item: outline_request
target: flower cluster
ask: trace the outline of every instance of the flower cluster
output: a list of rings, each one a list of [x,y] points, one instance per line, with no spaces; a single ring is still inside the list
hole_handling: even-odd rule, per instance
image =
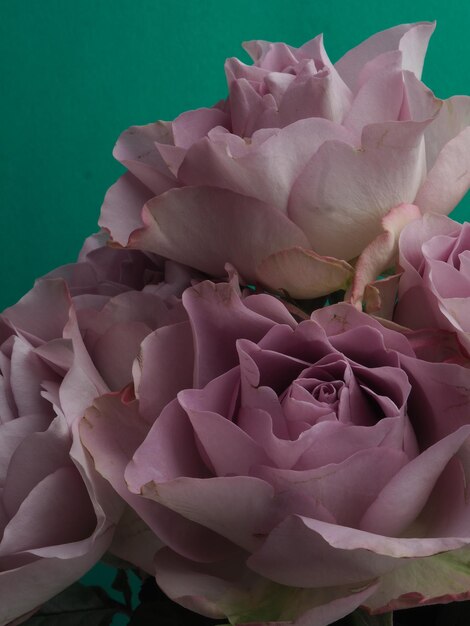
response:
[[[470,97],[458,96],[442,102],[419,80],[432,24],[401,25],[373,36],[332,64],[319,36],[299,48],[261,41],[246,44],[253,66],[230,58],[226,63],[229,97],[211,107],[185,112],[173,121],[129,128],[118,140],[114,154],[128,170],[107,192],[100,220],[102,231],[86,241],[78,261],[41,278],[25,297],[0,315],[0,597],[0,626],[25,617],[84,573],[106,553],[156,579],[168,596],[193,611],[234,624],[329,625],[361,607],[371,613],[470,598],[470,229],[446,217],[470,187]]]

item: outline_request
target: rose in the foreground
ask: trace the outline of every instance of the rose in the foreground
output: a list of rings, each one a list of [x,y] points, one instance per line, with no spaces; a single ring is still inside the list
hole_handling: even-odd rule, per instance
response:
[[[0,319],[0,624],[5,624],[29,612],[86,573],[110,546],[115,528],[123,512],[123,503],[97,473],[81,445],[76,431],[77,421],[96,396],[124,386],[132,379],[131,367],[141,339],[157,327],[178,322],[186,316],[178,297],[189,281],[182,271],[169,282],[162,282],[162,265],[140,252],[118,251],[103,247],[99,237],[88,240],[80,262],[63,267],[37,282],[32,290],[14,306],[5,310]],[[123,546],[117,546],[117,554],[125,557],[127,532],[121,523],[119,531]],[[145,286],[145,279],[158,283]]]
[[[179,351],[181,363],[195,371],[193,388],[183,390],[163,408],[151,385],[164,365],[167,354],[143,344],[143,354],[135,368],[137,401],[125,402],[116,394],[97,399],[81,428],[82,440],[91,453],[98,471],[122,492],[124,460],[134,456],[124,475],[132,494],[126,496],[139,513],[143,509],[167,547],[156,554],[156,581],[169,596],[188,607],[212,617],[228,617],[233,624],[277,622],[324,626],[362,605],[375,612],[466,597],[470,584],[470,511],[467,495],[470,462],[469,369],[456,363],[433,362],[432,349],[385,327],[348,304],[336,305],[316,311],[310,319],[297,324],[275,297],[257,294],[241,299],[232,285],[204,282],[184,292],[183,299],[192,329],[195,353]],[[135,442],[144,440],[135,452]]]
[[[381,231],[381,218],[401,203],[414,203],[424,211],[449,212],[466,192],[470,183],[470,97],[457,96],[445,101],[435,98],[420,80],[426,47],[434,26],[428,23],[402,25],[377,34],[349,52],[334,65],[329,61],[320,35],[298,49],[282,43],[250,42],[245,46],[255,62],[251,67],[231,58],[226,63],[229,98],[213,107],[186,112],[171,122],[159,122],[126,130],[119,139],[113,155],[130,170],[109,190],[103,206],[100,224],[108,230],[117,244],[153,251],[214,276],[223,276],[226,261],[235,266],[245,281],[287,291],[293,298],[309,298],[346,288],[353,271],[350,264]]]
[[[455,332],[464,347],[470,352],[470,223],[460,224],[444,216],[434,215],[426,215],[421,219],[412,223],[403,230],[399,242],[400,257],[399,264],[403,271],[399,284],[398,301],[394,315],[394,321],[411,328],[436,328]]]

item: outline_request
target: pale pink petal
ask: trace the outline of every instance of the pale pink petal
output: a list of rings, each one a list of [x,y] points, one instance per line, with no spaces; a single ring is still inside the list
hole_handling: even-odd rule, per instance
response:
[[[190,149],[179,171],[179,177],[187,185],[207,185],[226,188],[262,201],[283,211],[286,210],[290,190],[295,180],[323,142],[334,139],[353,144],[354,139],[348,130],[328,120],[319,118],[311,118],[297,121],[278,131],[259,145],[253,146],[245,155],[238,157],[232,156],[225,142],[206,139],[201,140]]]
[[[395,263],[398,252],[398,242],[401,231],[409,223],[421,217],[420,209],[414,204],[401,204],[388,212],[381,220],[383,232],[379,235],[363,250],[356,264],[354,277],[350,292],[345,299],[362,311],[362,303],[366,286],[374,281],[386,270],[391,268]]]
[[[346,289],[354,271],[352,267],[345,261],[328,256],[321,256],[311,250],[296,247],[282,250],[267,257],[258,265],[256,273],[258,280],[271,290],[287,294],[294,299],[303,299],[314,298],[331,293],[340,289]]]
[[[261,202],[226,190],[206,187],[187,187],[179,190],[173,190],[150,201],[145,207],[143,216],[146,224],[145,228],[134,232],[130,241],[130,246],[158,253],[171,259],[216,276],[223,276],[226,262],[233,264],[246,280],[255,280],[255,267],[263,258],[276,251],[294,245],[304,246],[306,242],[305,236],[286,216]]]
[[[380,231],[380,219],[391,209],[399,204],[413,202],[425,176],[425,161],[423,135],[427,122],[388,122],[366,126],[362,133],[362,148],[358,150],[344,143],[329,141],[323,144],[296,181],[291,194],[289,205],[289,215],[308,237],[311,246],[319,255],[329,255],[348,260],[358,255]]]
[[[175,146],[189,149],[194,142],[203,137],[213,128],[217,126],[225,126],[228,122],[228,117],[226,113],[219,109],[215,108],[203,108],[185,112],[179,115],[171,124],[174,143]]]
[[[359,74],[364,65],[373,58],[385,52],[399,50],[403,53],[403,69],[413,71],[420,79],[429,39],[435,27],[434,23],[423,22],[414,24],[404,24],[375,34],[348,52],[334,65],[343,79],[353,90]]]

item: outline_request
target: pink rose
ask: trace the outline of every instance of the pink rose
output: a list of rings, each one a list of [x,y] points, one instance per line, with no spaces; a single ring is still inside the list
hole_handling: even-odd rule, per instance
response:
[[[403,270],[399,285],[399,297],[393,320],[409,328],[436,328],[456,332],[463,346],[470,352],[470,223],[460,224],[444,216],[430,214],[417,221],[413,222],[404,229],[399,240],[400,257],[399,264]]]
[[[186,317],[178,296],[189,283],[188,274],[173,263],[166,273],[167,282],[161,282],[163,266],[158,259],[133,251],[119,251],[101,247],[101,237],[88,240],[80,263],[64,266],[36,282],[34,288],[15,305],[5,310],[0,318],[0,595],[0,625],[5,624],[33,610],[87,572],[110,546],[114,530],[123,513],[123,504],[94,469],[77,436],[77,420],[95,397],[128,384],[132,378],[131,368],[141,340],[155,328],[175,323]],[[126,521],[118,526],[122,544],[116,552],[125,556]],[[145,285],[151,278],[159,283]]]
[[[195,371],[192,387],[175,378],[175,370],[171,365],[172,389],[183,388],[165,407],[151,382],[157,385],[169,354],[146,339],[136,367],[136,401],[109,394],[95,401],[81,428],[82,440],[93,456],[97,470],[113,484],[167,545],[155,557],[157,581],[167,594],[185,606],[214,618],[228,617],[233,624],[273,623],[326,626],[362,605],[375,612],[468,596],[470,573],[468,566],[470,508],[466,496],[470,457],[470,426],[468,412],[470,369],[457,364],[433,362],[429,348],[381,325],[347,303],[316,310],[311,319],[297,323],[276,298],[264,294],[241,298],[233,285],[204,282],[184,292],[183,299],[192,329],[194,349],[180,347],[175,327],[170,327],[164,339],[175,343],[181,371]]]
[[[381,220],[390,210],[404,203],[416,203],[422,211],[449,212],[464,195],[470,185],[470,98],[457,96],[446,101],[439,100],[419,81],[428,41],[434,27],[429,22],[399,26],[372,36],[333,65],[326,54],[321,35],[297,49],[281,43],[251,42],[245,46],[255,62],[251,67],[231,58],[225,63],[230,97],[213,107],[186,112],[173,121],[129,128],[119,139],[113,155],[130,170],[107,192],[100,222],[120,245],[152,251],[217,277],[223,275],[226,261],[234,265],[247,283],[259,283],[271,289],[287,291],[293,298],[311,298],[347,287],[354,271],[350,264],[381,231]]]

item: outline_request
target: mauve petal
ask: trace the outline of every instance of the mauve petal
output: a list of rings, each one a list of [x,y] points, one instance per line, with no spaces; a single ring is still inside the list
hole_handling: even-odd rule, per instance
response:
[[[350,144],[354,141],[352,134],[346,129],[328,120],[317,118],[310,118],[295,122],[282,129],[258,146],[254,146],[243,156],[238,157],[232,156],[225,143],[204,139],[195,144],[189,151],[179,171],[179,176],[185,185],[207,185],[225,188],[262,201],[285,212],[291,187],[307,163],[326,140],[337,140]]]
[[[306,234],[315,252],[348,260],[358,255],[380,231],[380,219],[392,208],[400,204],[413,202],[425,176],[425,161],[423,135],[427,122],[389,122],[367,125],[362,131],[362,147],[358,150],[347,144],[336,141],[329,141],[323,144],[306,166],[292,188],[288,212],[290,217]]]
[[[81,540],[91,535],[96,524],[96,518],[85,486],[76,468],[70,465],[58,469],[41,480],[27,495],[5,529],[0,546],[0,556],[46,547],[76,542]]]
[[[412,24],[404,24],[375,34],[348,52],[334,65],[343,79],[351,88],[355,87],[358,76],[363,66],[373,58],[387,51],[401,50],[403,54],[403,69],[413,71],[420,79],[429,39],[435,27],[434,23],[423,22]]]
[[[231,476],[248,476],[252,467],[256,464],[270,462],[261,445],[256,442],[242,429],[228,419],[214,412],[194,409],[190,406],[189,401],[185,402],[189,394],[182,392],[179,397],[182,405],[186,411],[194,429],[195,436],[205,454],[206,463],[211,471],[218,477]]]
[[[175,398],[180,390],[192,386],[194,360],[192,334],[189,322],[185,321],[177,324],[162,327],[147,336],[141,344],[139,355],[133,366],[133,373],[136,390],[136,394],[139,399],[139,412],[152,424],[166,405]]]
[[[133,508],[127,506],[117,526],[113,536],[113,540],[109,548],[109,552],[115,557],[133,565],[142,570],[153,577],[155,568],[154,561],[155,555],[165,544],[154,533],[145,522],[141,519]],[[155,503],[154,510],[158,507]]]
[[[10,383],[11,389],[19,415],[26,415],[36,413],[50,413],[51,409],[48,403],[41,395],[43,381],[54,380],[55,376],[54,372],[34,353],[34,349],[18,336],[14,338],[11,360]]]
[[[134,493],[140,493],[142,486],[152,481],[157,482],[168,481],[183,476],[205,477],[209,474],[195,446],[193,428],[185,412],[175,398],[164,409],[151,428],[143,442],[137,449],[125,472],[125,478],[129,488]]]
[[[145,323],[139,322],[116,323],[102,335],[95,343],[91,352],[94,363],[110,390],[118,391],[127,385],[132,381],[132,365],[139,352],[140,344],[149,333],[150,329]]]
[[[397,450],[404,450],[410,459],[417,455],[416,443],[409,434],[410,428],[407,418],[396,418],[384,418],[372,426],[360,426],[333,421],[319,423],[312,430],[312,442],[309,448],[299,460],[294,469],[299,470],[309,470],[327,465],[340,463],[358,452],[374,448],[393,448]]]
[[[278,313],[279,302],[273,297],[273,320],[266,316],[265,311],[269,312],[268,303],[265,299],[262,315],[248,308],[233,287],[226,283],[215,284],[209,281],[205,281],[187,290],[183,295],[183,302],[189,316],[193,332],[195,351],[195,360],[194,381],[195,387],[201,387],[214,378],[230,369],[238,363],[236,340],[242,337],[258,342],[275,324]]]
[[[273,494],[272,487],[258,478],[239,476],[200,479],[181,477],[168,482],[149,482],[141,489],[144,496],[162,504],[190,520],[210,529],[246,550],[255,550],[261,540],[256,534],[257,529],[261,527],[269,511]]]
[[[78,418],[82,417],[86,408],[91,405],[95,398],[109,391],[107,386],[96,369],[86,348],[74,313],[71,309],[69,321],[64,329],[64,338],[72,340],[74,355],[73,365],[66,374],[60,387],[60,399],[61,407],[67,420],[71,424]]]
[[[287,492],[292,496],[308,497],[312,502],[314,508],[317,502],[324,506],[332,515],[336,523],[345,526],[357,527],[363,515],[383,488],[408,461],[407,455],[402,450],[383,447],[379,447],[359,451],[340,463],[332,464],[309,470],[285,470],[267,467],[260,467],[255,474],[272,485],[277,493]],[[314,511],[298,511],[294,510],[288,512],[316,518]]]
[[[35,432],[26,437],[17,447],[9,463],[3,495],[3,502],[8,513],[12,518],[26,497],[39,482],[58,469],[70,464],[69,453],[71,442],[70,433],[64,418],[58,417],[53,420],[48,429],[43,432]],[[35,462],[31,463],[32,458]]]
[[[440,441],[469,422],[468,408],[470,404],[470,369],[453,363],[427,362],[402,355],[401,360],[402,368],[407,374],[411,384],[411,390],[408,402],[408,414],[413,417],[413,426],[422,449]],[[442,419],[442,414],[446,416],[445,420]]]
[[[300,299],[316,298],[346,288],[354,272],[353,268],[345,261],[328,256],[321,256],[310,250],[305,250],[299,247],[295,247],[278,251],[263,259],[256,269],[256,277],[267,287],[275,291],[288,294],[291,298]]]
[[[61,337],[65,324],[67,323],[71,301],[67,285],[63,279],[39,279],[33,288],[14,305],[4,310],[2,314],[10,322],[17,333],[22,334],[30,340],[35,341],[35,345]]]
[[[98,224],[111,234],[112,240],[123,246],[127,245],[131,233],[137,229],[142,227],[143,223],[141,216],[143,205],[155,195],[142,183],[129,172],[126,172],[116,183],[110,187],[105,196]]]
[[[79,556],[69,559],[57,558],[39,559],[25,565],[19,565],[14,568],[0,572],[0,595],[4,598],[8,598],[8,602],[0,603],[0,624],[6,624],[20,615],[36,608],[80,578],[90,570],[101,557],[108,547],[112,537],[113,529],[109,528],[100,534],[96,534],[89,543],[86,551]],[[27,588],[29,593],[24,593]]]
[[[320,588],[335,585],[357,584],[369,581],[401,565],[401,559],[374,553],[365,547],[331,545],[319,532],[325,526],[337,532],[344,527],[298,516],[289,516],[273,530],[260,548],[251,555],[247,562],[248,566],[256,572],[281,584],[291,586]],[[348,529],[352,533],[360,532]]]
[[[88,411],[80,426],[80,437],[93,458],[97,471],[109,481],[120,496],[130,505],[152,530],[160,538],[168,545],[173,546],[189,558],[205,561],[214,559],[225,547],[221,540],[204,529],[191,523],[158,504],[133,493],[129,489],[125,477],[125,469],[136,450],[142,443],[148,431],[148,425],[138,412],[136,403],[124,405],[119,394],[112,394],[98,399]],[[152,461],[160,461],[158,454],[158,446],[153,446],[154,454],[151,455]],[[138,484],[138,477],[134,476],[137,483],[136,493],[140,492],[142,484]],[[138,461],[143,455],[139,449],[135,457]],[[144,465],[143,471],[148,473],[152,470]],[[175,423],[169,425],[175,430]],[[183,434],[180,428],[177,434]],[[144,446],[149,445],[146,439]]]
[[[470,426],[464,426],[457,431],[428,448],[399,471],[382,490],[365,513],[360,522],[360,528],[369,532],[389,536],[395,536],[401,534],[418,516],[432,492],[435,484],[446,466],[453,457],[458,454],[461,448],[465,451],[470,446]],[[466,476],[470,467],[465,467]]]
[[[154,143],[173,144],[171,133],[168,123],[157,122],[143,126],[133,126],[122,133],[117,142],[112,155],[119,161],[142,183],[155,195],[157,195],[178,184],[168,169]]]
[[[238,567],[234,559],[208,566],[189,562],[165,548],[158,554],[156,560],[156,575],[158,584],[170,598],[190,609],[212,618],[228,617],[232,623],[254,626],[264,626],[277,624],[281,626],[325,626],[351,612],[373,593],[378,585],[369,585],[359,590],[352,588],[337,587],[318,589],[281,588],[276,584],[255,574],[242,565]]]
[[[253,570],[282,584],[306,587],[312,586],[319,587],[363,582],[385,574],[399,568],[414,558],[429,556],[448,550],[454,550],[467,545],[468,539],[450,538],[439,538],[423,539],[386,537],[338,525],[298,516],[291,516],[273,530],[260,548],[249,558],[247,563]]]
[[[0,427],[0,484],[3,488],[11,458],[17,448],[27,436],[35,432],[41,432],[46,430],[50,424],[50,420],[49,416],[41,414],[33,414],[19,417],[3,424]]]
[[[408,339],[396,331],[385,328],[381,323],[369,316],[357,310],[356,307],[343,303],[315,310],[311,317],[313,321],[317,322],[324,330],[331,341],[338,335],[339,337],[343,333],[366,326],[371,327],[373,331],[364,331],[369,333],[370,338],[375,337],[381,341],[386,348],[387,352],[394,351],[407,356],[412,357],[411,361],[415,355]],[[352,342],[351,347],[360,348]],[[397,358],[391,355],[394,360]]]
[[[134,232],[129,246],[162,254],[171,259],[216,276],[223,276],[226,262],[234,265],[246,280],[255,280],[255,268],[263,258],[281,249],[295,245],[305,246],[307,242],[301,230],[284,215],[263,203],[227,190],[205,187],[187,187],[169,191],[146,204],[143,215],[146,226]],[[201,230],[200,225],[205,223],[205,228]]]

